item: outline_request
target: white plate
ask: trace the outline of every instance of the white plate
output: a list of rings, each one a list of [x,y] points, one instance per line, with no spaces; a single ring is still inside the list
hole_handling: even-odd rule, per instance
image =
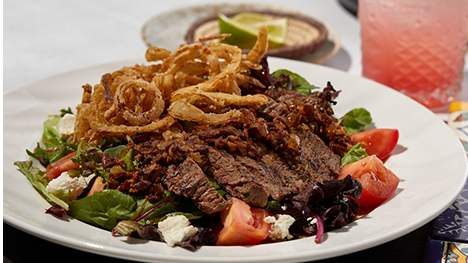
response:
[[[190,6],[172,10],[161,14],[156,15],[145,22],[142,28],[142,38],[148,46],[155,46],[173,51],[177,49],[181,43],[186,43],[185,36],[187,32],[193,23],[202,18],[225,12],[233,13],[239,11],[239,12],[249,9],[261,10],[259,9],[298,12],[299,11],[281,6],[254,4],[241,4],[223,3],[221,4],[209,4]],[[317,64],[321,64],[335,55],[339,51],[341,44],[341,38],[339,32],[333,25],[326,21],[313,17],[320,22],[328,29],[328,36],[327,40],[321,48],[314,52],[300,59],[300,60]]]
[[[41,136],[43,123],[48,113],[57,114],[60,109],[77,105],[80,101],[82,93],[81,86],[86,83],[93,85],[98,83],[102,74],[132,65],[139,61],[126,61],[94,66],[54,76],[13,91],[4,96],[4,133],[3,210],[4,222],[42,238],[77,249],[120,258],[144,261],[173,262],[266,262],[309,261],[333,257],[366,249],[398,238],[426,224],[446,209],[455,199],[466,181],[467,160],[460,142],[451,129],[430,111],[408,98],[393,90],[374,82],[333,69],[308,63],[282,59],[269,58],[271,70],[286,68],[303,76],[313,84],[324,87],[327,81],[331,81],[335,88],[342,91],[337,100],[336,115],[341,116],[349,110],[362,106],[371,112],[376,128],[397,128],[400,132],[399,144],[386,163],[387,167],[400,177],[401,182],[394,196],[367,216],[354,222],[347,227],[327,233],[322,244],[315,244],[313,238],[247,247],[203,247],[195,253],[179,248],[171,248],[163,243],[133,239],[111,237],[110,233],[72,219],[64,222],[43,212],[50,206],[32,187],[26,178],[12,163],[17,160],[28,160],[25,149],[33,149]]]

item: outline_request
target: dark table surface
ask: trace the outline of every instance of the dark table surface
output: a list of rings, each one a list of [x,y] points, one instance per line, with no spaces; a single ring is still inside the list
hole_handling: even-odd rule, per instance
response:
[[[110,262],[114,263],[130,261],[103,256],[74,249],[44,240],[24,232],[4,223],[3,226],[3,262],[7,263],[11,262],[15,263],[22,262],[73,262],[77,261],[82,262],[98,262],[103,263]],[[397,263],[401,262],[408,263],[424,262],[424,252],[430,226],[428,224],[402,237],[395,240],[372,248],[347,255],[320,261],[314,261],[320,263],[351,262],[378,262],[383,263],[388,262]]]

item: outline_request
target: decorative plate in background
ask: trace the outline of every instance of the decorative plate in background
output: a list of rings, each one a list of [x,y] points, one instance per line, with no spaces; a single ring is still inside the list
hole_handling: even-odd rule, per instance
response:
[[[267,50],[267,54],[271,56],[294,59],[299,59],[320,49],[326,42],[328,34],[327,28],[319,21],[311,17],[295,12],[288,12],[265,9],[246,9],[240,11],[224,13],[228,18],[243,12],[260,13],[272,19],[278,19],[284,17],[289,17],[288,30],[286,40],[283,47]],[[219,22],[217,18],[217,13],[198,20],[190,26],[185,38],[188,44],[196,42],[200,39],[218,35],[220,35]],[[247,53],[251,50],[243,50],[243,53]]]
[[[181,43],[186,43],[186,36],[189,30],[195,23],[201,19],[216,15],[218,13],[232,13],[241,12],[247,10],[254,10],[286,13],[284,12],[295,13],[316,21],[324,26],[328,34],[323,44],[318,49],[298,60],[320,64],[324,62],[337,53],[340,48],[341,42],[340,36],[336,28],[329,23],[320,19],[301,14],[294,10],[290,10],[281,6],[269,6],[258,4],[233,4],[225,3],[223,4],[211,4],[186,7],[169,11],[165,13],[159,14],[149,19],[142,27],[142,35],[143,39],[148,46],[155,46],[167,49],[171,51],[175,51]]]

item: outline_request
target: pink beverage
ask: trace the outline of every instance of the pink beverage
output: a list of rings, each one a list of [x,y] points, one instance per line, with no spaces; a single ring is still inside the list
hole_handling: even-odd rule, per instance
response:
[[[436,111],[445,108],[453,100],[458,98],[461,92],[461,84],[463,76],[464,58],[467,50],[468,40],[468,0],[359,0],[358,16],[361,26],[363,76],[374,80],[397,90],[413,98],[432,110]]]

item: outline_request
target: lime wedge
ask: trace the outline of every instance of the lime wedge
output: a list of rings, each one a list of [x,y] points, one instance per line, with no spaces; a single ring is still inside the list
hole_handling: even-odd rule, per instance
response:
[[[229,18],[222,14],[218,14],[220,33],[231,33],[230,37],[226,38],[223,42],[233,45],[237,45],[240,49],[249,49],[253,47],[257,39],[258,32],[261,25],[265,25],[268,30],[268,38],[269,50],[283,46],[286,40],[289,20],[288,17],[285,17],[277,19],[271,19],[261,14],[255,13],[245,13],[241,13]]]
[[[229,18],[233,21],[246,25],[260,23],[264,23],[270,20],[265,16],[261,14],[257,13],[245,12],[244,13],[240,13],[236,15],[231,18]]]

